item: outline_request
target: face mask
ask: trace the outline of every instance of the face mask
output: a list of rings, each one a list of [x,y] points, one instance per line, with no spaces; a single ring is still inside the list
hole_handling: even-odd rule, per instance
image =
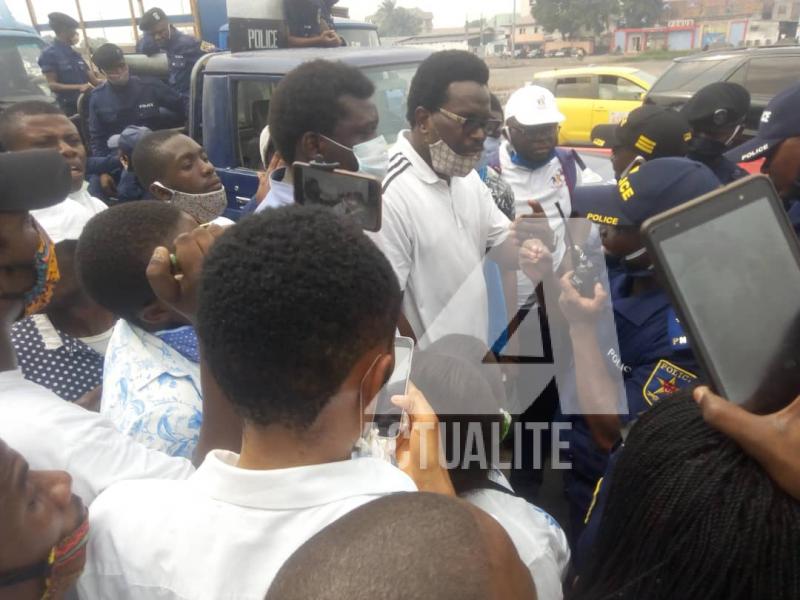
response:
[[[449,177],[464,177],[474,170],[481,158],[482,154],[477,154],[465,156],[457,154],[444,140],[440,140],[433,144],[429,145],[433,170],[437,173]]]
[[[171,194],[169,202],[179,209],[193,217],[200,224],[205,224],[210,222],[222,215],[227,205],[227,194],[224,187],[219,190],[211,192],[199,194],[193,194],[177,191],[169,188],[158,182],[153,183]]]
[[[690,155],[695,156],[701,159],[711,160],[719,157],[727,151],[727,144],[723,142],[702,136],[697,136],[692,139],[690,143]]]
[[[630,263],[634,260],[647,254],[647,249],[644,247],[636,251],[627,255],[621,259],[621,264],[626,274],[632,277],[650,277],[654,275],[654,265],[651,265],[645,268],[636,267],[632,267]]]
[[[358,144],[352,147],[348,147],[326,136],[320,134],[320,136],[332,143],[346,150],[352,152],[358,163],[358,172],[374,177],[382,181],[385,177],[388,170],[389,161],[388,152],[389,147],[385,137],[381,135],[369,141]]]
[[[498,165],[499,163],[499,158],[501,143],[501,138],[487,137],[484,143],[484,150],[477,168],[478,170],[482,170],[484,167]]]
[[[28,316],[39,312],[45,308],[51,300],[55,286],[60,279],[60,274],[54,244],[37,222],[35,226],[39,234],[39,242],[34,260],[34,266],[36,273],[36,281],[34,285],[23,297],[25,308],[24,315]]]
[[[189,360],[195,363],[200,363],[199,347],[198,340],[195,330],[192,326],[184,326],[176,329],[160,331],[154,334],[160,339],[177,352]]]

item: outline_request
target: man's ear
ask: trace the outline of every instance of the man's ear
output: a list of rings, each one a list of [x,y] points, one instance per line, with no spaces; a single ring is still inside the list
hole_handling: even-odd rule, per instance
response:
[[[419,131],[425,135],[429,134],[432,128],[431,125],[431,119],[432,115],[430,111],[423,107],[420,106],[415,109],[414,117],[415,123],[415,127],[419,129]]]
[[[156,300],[151,303],[139,311],[138,318],[146,330],[153,332],[162,330],[171,326],[175,320],[175,314],[160,301]]]
[[[369,404],[388,380],[394,367],[394,356],[391,354],[382,354],[374,361],[374,365],[365,375],[362,388],[362,397],[364,404],[363,408],[366,409]]]
[[[306,132],[303,135],[297,145],[296,160],[303,162],[309,162],[315,159],[318,155],[322,154],[321,145],[321,138],[317,133],[311,132]]]
[[[160,185],[156,183],[150,184],[149,190],[153,197],[157,200],[165,202],[170,200],[172,196],[171,192]]]

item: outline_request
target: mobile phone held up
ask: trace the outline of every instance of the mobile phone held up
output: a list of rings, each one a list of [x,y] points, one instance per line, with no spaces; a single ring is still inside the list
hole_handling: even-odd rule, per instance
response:
[[[407,394],[414,349],[414,342],[411,338],[399,336],[395,338],[394,349],[395,358],[393,371],[387,382],[378,393],[374,403],[374,415],[373,420],[378,430],[378,436],[386,438],[394,439],[399,436],[407,420],[407,416],[402,409],[393,404],[390,399],[394,396]]]
[[[316,205],[327,207],[333,212],[355,222],[358,226],[367,231],[376,232],[381,229],[382,207],[382,189],[380,180],[367,175],[337,169],[330,165],[297,162],[293,164],[294,192],[295,201],[299,204]]]
[[[780,199],[768,178],[759,175],[747,178],[652,218],[643,224],[642,232],[657,272],[668,289],[689,339],[689,345],[719,394],[752,412],[763,414],[774,412],[788,405],[800,392],[800,246]]]

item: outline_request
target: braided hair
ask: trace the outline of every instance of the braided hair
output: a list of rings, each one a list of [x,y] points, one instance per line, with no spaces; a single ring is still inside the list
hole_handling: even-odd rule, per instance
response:
[[[800,504],[781,491],[757,463],[747,456],[733,441],[704,423],[699,409],[686,391],[655,405],[632,429],[611,479],[607,506],[601,522],[596,545],[588,562],[586,572],[578,581],[570,600],[644,599],[653,600],[746,600],[757,599],[786,600],[800,598]]]

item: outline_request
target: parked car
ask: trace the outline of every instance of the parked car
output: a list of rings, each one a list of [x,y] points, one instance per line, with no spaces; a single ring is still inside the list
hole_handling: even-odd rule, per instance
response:
[[[646,72],[634,68],[605,66],[584,67],[546,71],[535,74],[531,83],[545,87],[554,93],[559,108],[566,117],[566,121],[562,125],[559,138],[559,144],[589,144],[592,130],[596,125],[619,122],[632,110],[640,106],[647,91],[655,80],[655,77]]]
[[[776,94],[792,84],[800,81],[800,45],[739,49],[697,54],[676,59],[673,63],[652,86],[645,99],[646,103],[677,107],[682,106],[697,91],[706,85],[720,81],[728,81],[741,84],[751,93],[752,106],[746,121],[745,136],[752,137],[758,128],[761,114],[768,103]]]

